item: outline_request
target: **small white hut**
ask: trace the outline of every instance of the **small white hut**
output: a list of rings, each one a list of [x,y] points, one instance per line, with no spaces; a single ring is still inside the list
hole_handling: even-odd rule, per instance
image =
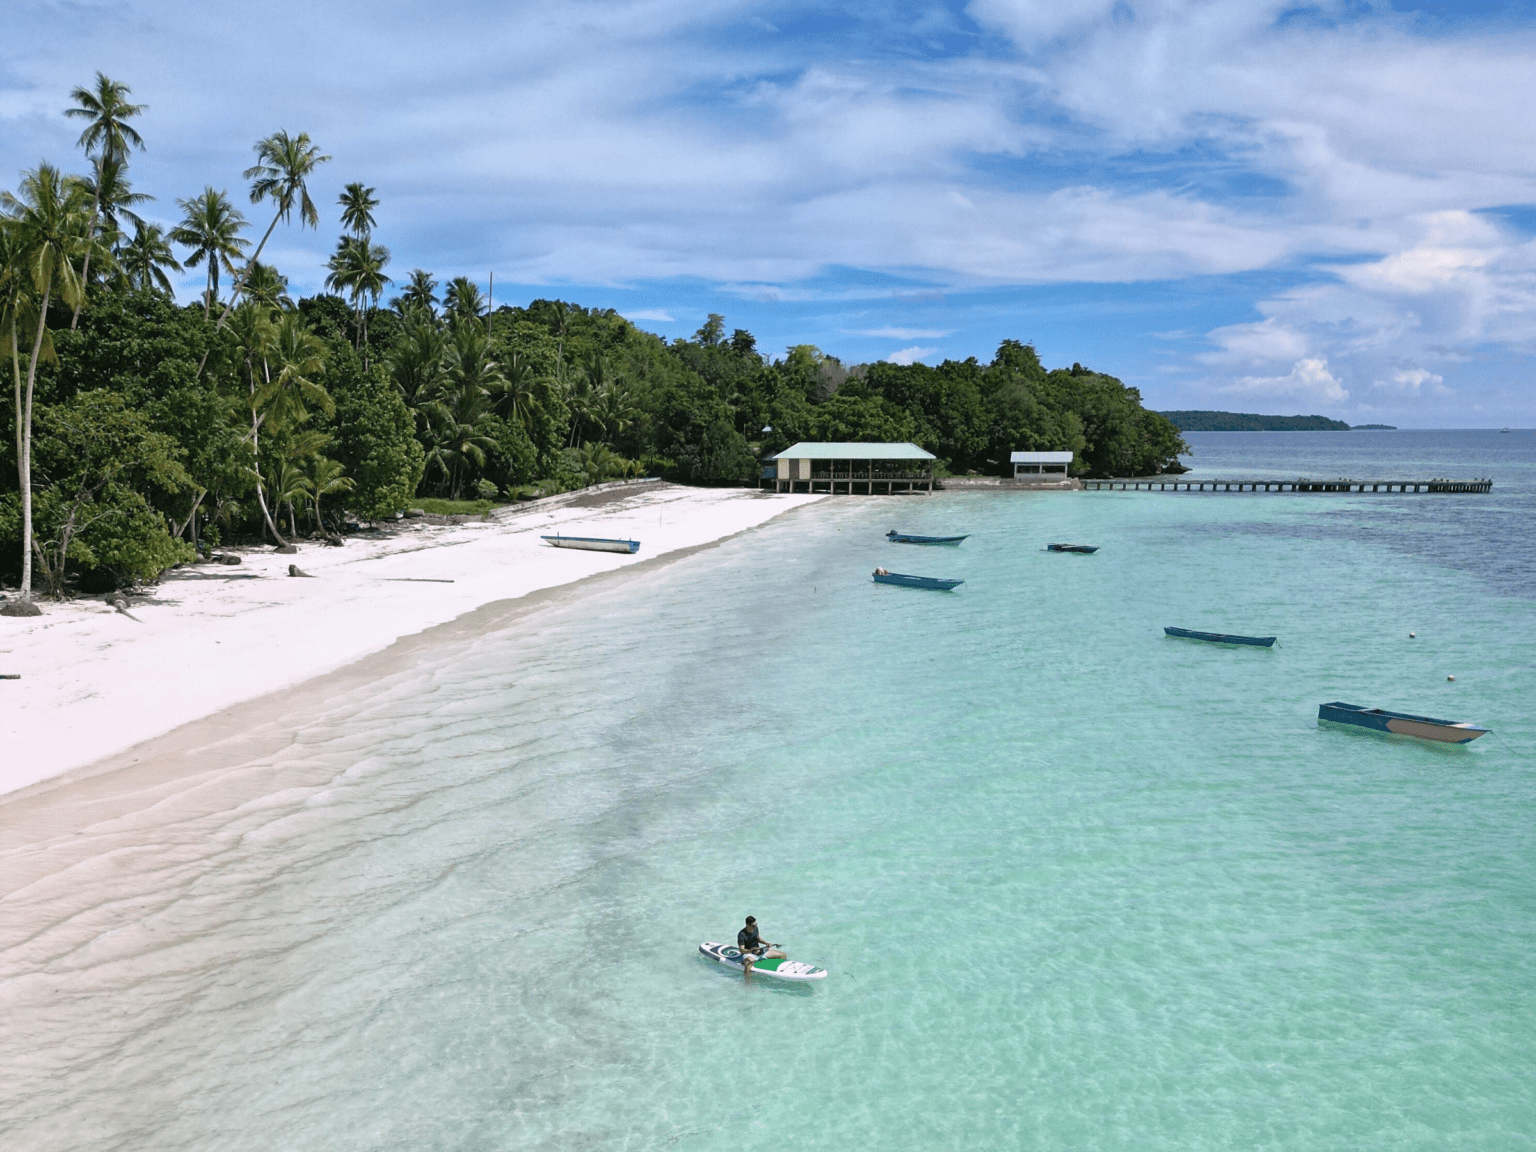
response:
[[[1019,478],[1050,472],[1058,472],[1065,476],[1073,458],[1073,453],[1069,451],[1046,451],[1042,452],[1016,451],[1011,453],[1010,460],[1014,467],[1014,477]]]

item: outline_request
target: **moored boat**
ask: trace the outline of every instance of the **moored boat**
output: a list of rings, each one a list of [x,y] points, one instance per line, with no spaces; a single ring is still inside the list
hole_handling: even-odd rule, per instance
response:
[[[950,591],[965,581],[958,579],[948,579],[893,573],[878,567],[872,574],[874,582],[884,584],[928,590]]]
[[[1165,634],[1171,637],[1191,639],[1214,643],[1254,646],[1269,648],[1276,642],[1277,637],[1254,637],[1231,634],[1219,634],[1173,627],[1164,627]]]
[[[932,536],[904,533],[893,530],[887,533],[887,539],[895,543],[930,545],[957,546],[968,537],[964,535],[954,536]]]
[[[632,540],[554,536],[545,535],[541,538],[554,547],[585,550],[633,554],[638,552],[640,542]]]
[[[1319,705],[1319,720],[1434,741],[1461,744],[1477,738],[1490,730],[1467,722],[1457,722],[1350,704],[1338,701]]]
[[[1046,550],[1052,552],[1091,554],[1097,551],[1099,546],[1065,543],[1047,543]]]

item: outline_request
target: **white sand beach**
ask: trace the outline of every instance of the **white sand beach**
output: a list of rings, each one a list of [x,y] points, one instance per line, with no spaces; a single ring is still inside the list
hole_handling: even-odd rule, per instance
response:
[[[485,519],[453,524],[396,521],[379,533],[350,537],[343,548],[304,543],[296,555],[278,555],[270,548],[226,549],[242,556],[239,565],[200,564],[173,571],[145,595],[131,597],[130,618],[96,597],[45,606],[42,618],[0,618],[0,673],[21,677],[0,682],[0,794],[51,787],[108,757],[212,713],[341,668],[424,629],[446,623],[489,603],[510,600],[723,539],[818,498],[648,483],[497,510]],[[634,556],[550,548],[539,537],[554,533],[638,539],[641,550]],[[290,578],[290,563],[313,578]]]

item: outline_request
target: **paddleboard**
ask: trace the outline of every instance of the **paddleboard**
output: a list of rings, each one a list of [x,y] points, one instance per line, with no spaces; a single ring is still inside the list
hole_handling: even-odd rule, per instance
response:
[[[803,962],[786,959],[765,959],[755,961],[752,967],[753,974],[789,981],[810,981],[824,979],[829,973],[825,970]],[[735,945],[711,942],[704,942],[699,945],[699,953],[721,964],[739,971],[744,968],[742,954]]]

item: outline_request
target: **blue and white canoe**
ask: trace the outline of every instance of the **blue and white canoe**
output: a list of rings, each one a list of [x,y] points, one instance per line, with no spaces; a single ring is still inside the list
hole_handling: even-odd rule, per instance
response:
[[[1165,634],[1171,637],[1193,639],[1212,643],[1242,645],[1269,648],[1275,644],[1277,637],[1254,637],[1231,634],[1219,634],[1172,627],[1164,627]]]
[[[608,552],[633,554],[638,553],[639,541],[614,539],[554,536],[546,535],[541,537],[553,547]]]
[[[957,546],[966,539],[967,535],[951,536],[930,536],[899,532],[894,530],[887,533],[887,540],[896,543],[927,545]]]
[[[1376,731],[1408,736],[1440,742],[1460,744],[1470,742],[1490,730],[1467,722],[1457,722],[1355,705],[1337,701],[1319,705],[1318,721],[1344,724]]]
[[[752,968],[753,974],[787,981],[804,982],[825,979],[828,974],[827,970],[799,961],[784,959],[765,959],[755,961]],[[699,954],[725,966],[740,971],[744,968],[742,952],[733,945],[714,942],[704,942],[699,945]]]
[[[1063,553],[1092,554],[1098,550],[1099,546],[1067,543],[1047,543],[1045,551]]]
[[[959,579],[947,579],[894,573],[878,568],[872,574],[873,581],[878,583],[926,590],[951,591],[965,581]]]

